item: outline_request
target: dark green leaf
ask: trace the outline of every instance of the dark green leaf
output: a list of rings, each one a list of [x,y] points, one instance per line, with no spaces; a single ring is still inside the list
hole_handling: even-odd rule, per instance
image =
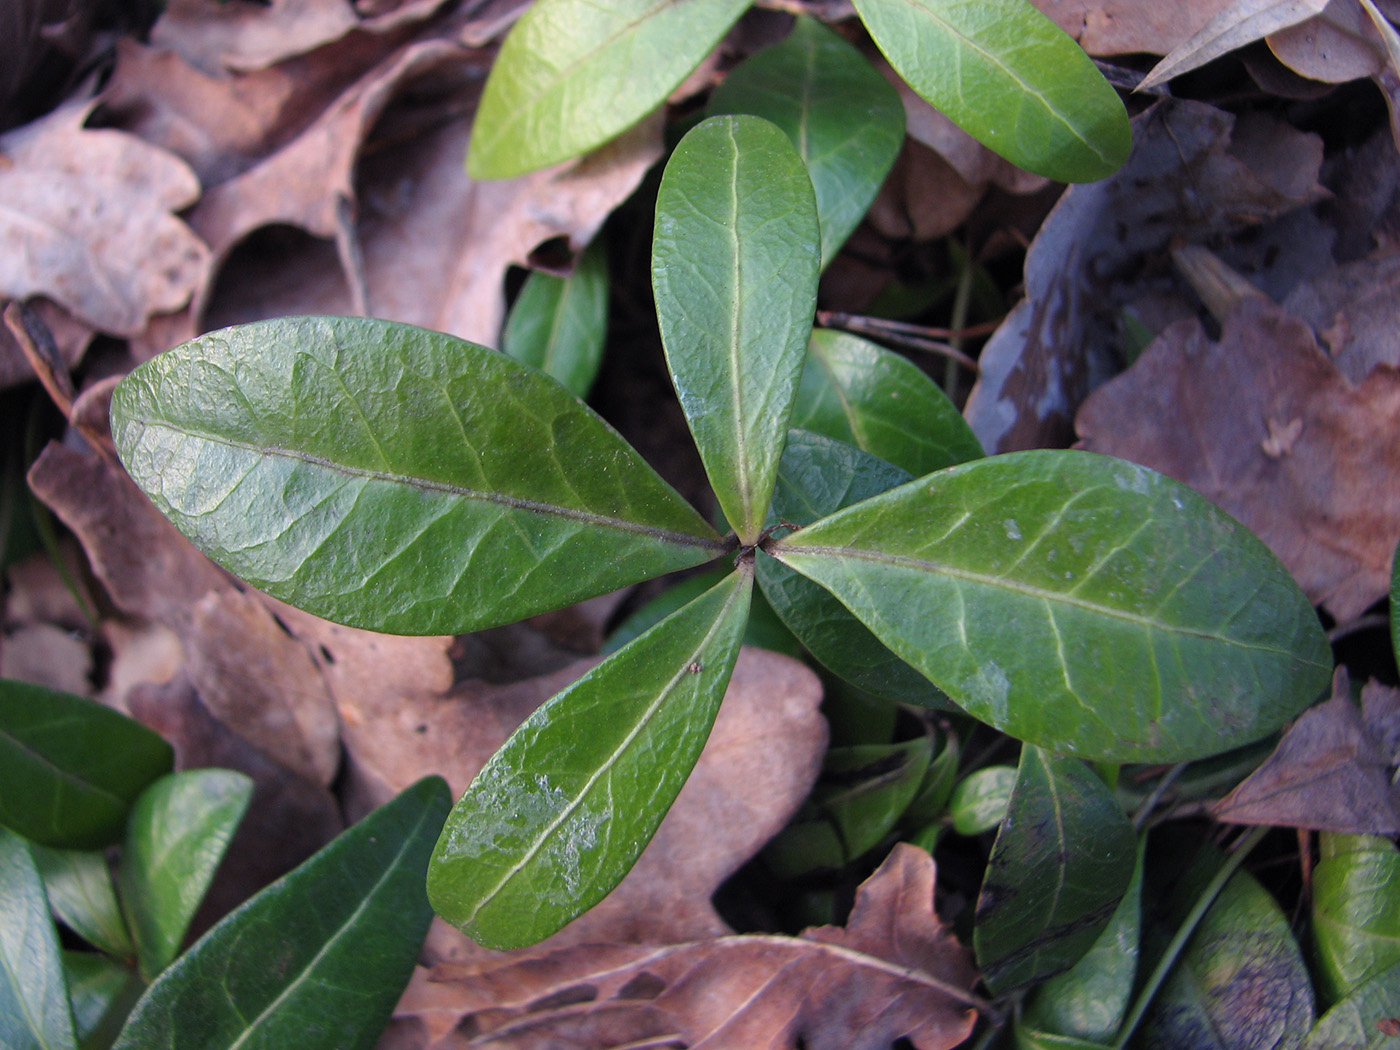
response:
[[[119,908],[107,859],[101,851],[57,850],[31,844],[31,851],[43,879],[50,908],[65,925],[95,947],[115,957],[128,960],[134,958],[135,952],[124,918]]]
[[[98,953],[83,951],[62,951],[62,957],[75,1023],[77,1037],[82,1050],[103,1050],[111,1045],[145,986],[132,970]]]
[[[1214,754],[1264,736],[1294,716],[1326,688],[1332,665],[1330,650],[1310,603],[1271,552],[1255,536],[1185,486],[1131,463],[1081,452],[1043,451],[996,456],[936,473],[840,512],[772,545],[771,554],[827,587],[896,653],[928,676],[971,714],[1014,736],[1051,749],[1108,761],[1179,761]]]
[[[1383,970],[1357,987],[1328,1011],[1318,1022],[1303,1044],[1303,1050],[1400,1050],[1400,1035],[1395,1034],[1395,1019],[1400,1018],[1400,962],[1387,970]]]
[[[252,795],[253,781],[244,774],[224,769],[198,769],[172,774],[156,782],[139,797],[129,819],[120,872],[120,892],[133,929],[141,972],[149,981],[173,961]]]
[[[1017,769],[1011,766],[998,765],[981,768],[971,773],[956,785],[949,801],[949,810],[955,830],[960,834],[968,836],[978,835],[1000,825],[1006,816],[1017,778]]]
[[[616,651],[726,578],[731,570],[726,567],[696,573],[669,587],[628,616],[609,635],[601,650],[604,655]],[[799,657],[803,650],[801,645],[783,624],[760,593],[751,594],[749,615],[743,638],[743,644]]]
[[[933,731],[936,754],[929,765],[918,792],[901,819],[901,824],[906,827],[938,820],[946,814],[952,793],[956,785],[960,753],[955,735]]]
[[[790,425],[850,443],[905,470],[915,477],[984,456],[983,450],[965,420],[943,391],[909,359],[858,337],[831,330],[813,331]]]
[[[551,379],[495,351],[407,325],[353,318],[288,318],[214,332],[161,355],[131,373],[114,391],[112,410],[114,438],[129,472],[179,528],[221,565],[278,598],[338,622],[396,633],[453,634],[512,621],[709,559],[724,547],[709,526],[600,418]]]
[[[0,794],[0,823],[43,845],[64,848],[99,848],[120,840],[129,807],[142,789],[173,766],[173,751],[156,733],[106,706],[72,695],[25,682],[0,681],[0,782],[6,786]]]
[[[494,61],[474,120],[467,161],[468,174],[479,179],[512,177],[569,159],[601,145],[655,110],[712,49],[749,5],[749,0],[604,0],[543,0],[531,6],[509,34]]]
[[[1290,1050],[1300,1045],[1313,1022],[1312,991],[1307,970],[1287,920],[1271,896],[1243,870],[1232,877],[1204,917],[1147,1014],[1137,1045],[1154,1050],[1174,1050],[1181,1047],[1207,1046],[1221,1050],[1253,1050],[1262,1046],[1275,1050]]]
[[[428,776],[362,820],[290,874],[272,884],[222,920],[156,980],[138,1004],[116,1044],[116,1050],[367,1050],[374,1047],[411,973],[432,915],[423,888],[428,856],[451,801],[444,780]]]
[[[686,135],[668,163],[659,189],[652,257],[652,282],[668,366],[709,478],[727,519],[743,542],[755,543],[767,512],[814,311],[820,251],[814,196],[806,169],[787,137],[772,124],[749,115],[710,118]]]
[[[1110,789],[1082,761],[1057,757],[1029,745],[1023,751],[1007,815],[996,837],[977,905],[973,946],[987,986],[1000,995],[1062,973],[1080,961],[1112,918],[1133,876],[1136,837]]]
[[[502,337],[503,352],[548,374],[580,398],[587,396],[600,366],[606,337],[609,287],[606,253],[602,242],[595,242],[581,255],[572,274],[566,278],[535,271],[526,280],[511,309]]]
[[[1337,1001],[1378,973],[1400,963],[1400,853],[1391,841],[1379,837],[1321,834],[1321,858],[1313,874],[1313,934],[1317,953],[1319,990],[1327,1002]]]
[[[620,881],[650,839],[689,774],[707,738],[736,660],[752,585],[751,573],[740,570],[617,652],[535,712],[478,773],[452,811],[433,854],[427,889],[437,913],[487,947],[512,948],[538,942],[598,901]]]
[[[765,597],[788,628],[819,662],[847,681],[878,697],[928,706],[947,706],[947,701],[926,678],[887,648],[827,590],[761,552],[757,560],[758,579]],[[909,480],[909,474],[838,440],[802,431],[790,431],[780,464],[768,524],[783,520],[803,526]]]
[[[979,141],[1021,167],[1060,181],[1087,182],[1105,178],[1124,163],[1132,143],[1125,107],[1076,42],[1025,0],[857,0],[856,8],[874,40],[895,68],[914,90]]]
[[[757,53],[730,71],[710,98],[709,114],[748,114],[770,120],[787,134],[807,166],[814,189],[820,222],[823,266],[827,265],[868,210],[903,142],[906,116],[898,93],[851,44],[817,21],[800,15],[784,41]]]
[[[24,839],[0,826],[0,952],[0,1045],[9,1050],[76,1050],[76,1036],[56,936],[40,877]]]
[[[1023,1024],[1017,1024],[1015,1031],[1015,1050],[1105,1050],[1104,1045],[1070,1036],[1058,1035],[1033,1029]]]

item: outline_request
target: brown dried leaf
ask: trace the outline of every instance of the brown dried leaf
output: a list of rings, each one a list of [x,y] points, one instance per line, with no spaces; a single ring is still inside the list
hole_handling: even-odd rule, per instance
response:
[[[1039,9],[1079,42],[1090,55],[1103,56],[1138,53],[1165,54],[1185,41],[1202,26],[1227,7],[1231,0],[1180,0],[1174,3],[1148,3],[1141,0],[1031,0]]]
[[[1280,61],[1304,77],[1329,83],[1339,83],[1378,73],[1384,64],[1384,55],[1372,24],[1356,0],[1332,0],[1318,16],[1290,28],[1274,33],[1267,38],[1268,47]]]
[[[200,194],[195,174],[176,156],[119,130],[84,128],[93,104],[78,100],[0,138],[0,201],[0,239],[8,247],[0,257],[0,296],[21,299],[44,296],[92,327],[118,336],[139,334],[150,316],[183,308],[206,275],[209,255],[204,245],[172,212],[190,205]]]
[[[1376,255],[1349,263],[1300,284],[1284,301],[1284,309],[1308,323],[1319,334],[1338,370],[1353,384],[1360,384],[1381,364],[1400,368],[1400,330],[1394,322],[1400,314],[1400,253]]]
[[[1240,304],[1227,320],[1219,342],[1211,342],[1196,321],[1185,321],[1169,327],[1129,370],[1091,395],[1077,415],[1080,447],[1132,460],[1184,481],[1243,522],[1272,548],[1314,602],[1324,603],[1339,620],[1350,620],[1388,592],[1391,557],[1400,538],[1400,490],[1393,482],[1400,473],[1400,370],[1380,365],[1359,386],[1348,382],[1319,348],[1309,327],[1269,302],[1253,298]]]
[[[1229,5],[1206,23],[1186,41],[1176,47],[1152,69],[1139,85],[1139,89],[1146,90],[1199,67],[1229,52],[1243,47],[1270,34],[1298,24],[1318,15],[1330,0],[1234,0]]]
[[[1305,712],[1286,732],[1273,754],[1250,776],[1213,807],[1214,817],[1225,822],[1284,826],[1353,834],[1393,836],[1400,834],[1400,787],[1390,781],[1396,758],[1396,740],[1400,733],[1400,691],[1371,680],[1363,689],[1364,714],[1352,700],[1346,668],[1339,668],[1334,679],[1332,699]]]
[[[974,1021],[970,988],[976,977],[968,955],[938,919],[933,906],[934,864],[926,852],[901,843],[860,889],[847,926],[812,928],[798,937],[751,935],[668,945],[580,945],[476,973],[451,964],[438,967],[432,979],[451,984],[438,990],[416,979],[398,1010],[401,1018],[412,1015],[418,997],[437,1012],[454,996],[461,1019],[452,1031],[433,1044],[435,1050],[484,1045],[534,1050],[578,1050],[639,1045],[688,1047],[692,1050],[807,1048],[811,1050],[882,1050],[901,1037],[923,1050],[956,1046],[969,1034]]]

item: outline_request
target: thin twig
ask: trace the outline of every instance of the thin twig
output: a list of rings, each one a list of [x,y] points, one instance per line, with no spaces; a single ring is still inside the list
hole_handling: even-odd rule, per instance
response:
[[[927,327],[875,318],[829,311],[817,311],[817,322],[823,326],[881,338],[896,344],[937,354],[953,360],[975,374],[980,370],[976,361],[939,338],[955,331],[950,329]],[[990,328],[983,324],[962,330],[962,334],[982,334],[995,328],[993,323]]]

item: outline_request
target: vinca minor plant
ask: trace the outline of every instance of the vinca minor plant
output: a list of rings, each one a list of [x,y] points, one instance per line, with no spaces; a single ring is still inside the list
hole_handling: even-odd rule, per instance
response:
[[[172,522],[221,565],[276,597],[338,622],[394,633],[450,634],[500,625],[683,568],[717,562],[719,582],[628,643],[536,711],[489,762],[450,811],[427,868],[427,893],[435,911],[485,945],[506,948],[537,942],[603,897],[631,867],[679,790],[705,742],[739,651],[756,580],[773,606],[837,665],[875,647],[875,670],[908,698],[953,705],[1025,743],[1016,792],[1035,798],[1034,784],[1069,785],[1092,806],[1106,788],[1085,763],[1179,762],[1222,752],[1270,734],[1321,694],[1331,669],[1328,647],[1309,601],[1260,540],[1185,486],[1131,463],[1071,450],[984,457],[950,405],[915,477],[839,441],[789,429],[792,422],[821,423],[822,398],[798,396],[815,368],[835,374],[860,352],[811,327],[822,254],[821,215],[804,160],[780,128],[752,115],[722,115],[701,122],[678,145],[660,181],[652,255],[652,282],[668,368],[727,527],[717,531],[586,405],[546,375],[491,349],[401,324],[344,317],[287,318],[210,333],[157,357],[127,376],[112,397],[113,435],[126,468]],[[981,924],[978,956],[996,992],[1045,974],[1036,956],[1049,942],[1013,943],[1037,901],[1025,894],[999,923]],[[1132,834],[1117,811],[1112,868],[1094,922],[1068,923],[1074,955],[1105,926],[1132,873]],[[814,593],[840,619],[802,615]],[[1068,823],[1098,821],[1088,808]]]

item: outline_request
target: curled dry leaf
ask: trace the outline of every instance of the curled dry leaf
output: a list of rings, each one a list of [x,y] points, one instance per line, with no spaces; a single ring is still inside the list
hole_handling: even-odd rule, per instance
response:
[[[1325,604],[1338,620],[1350,620],[1389,591],[1391,559],[1400,536],[1400,493],[1393,481],[1400,473],[1400,369],[1380,365],[1358,386],[1349,382],[1321,350],[1307,325],[1266,300],[1252,299],[1242,302],[1227,319],[1219,342],[1211,342],[1197,321],[1183,321],[1168,328],[1126,373],[1098,389],[1085,403],[1077,419],[1082,448],[1126,458],[1184,481],[1241,521],[1269,545],[1315,603]]]
[[[452,1031],[431,1044],[435,1050],[480,1046],[560,1050],[645,1045],[762,1050],[883,1050],[902,1037],[921,1050],[954,1047],[968,1035],[974,1021],[970,988],[976,977],[968,955],[933,911],[934,864],[926,852],[902,843],[860,888],[846,927],[813,927],[798,937],[750,935],[665,945],[584,944],[481,971],[445,963],[432,974],[440,989],[416,981],[399,1007],[400,1019],[412,1014],[415,995],[426,992],[436,1003],[455,995],[461,1018]]]

